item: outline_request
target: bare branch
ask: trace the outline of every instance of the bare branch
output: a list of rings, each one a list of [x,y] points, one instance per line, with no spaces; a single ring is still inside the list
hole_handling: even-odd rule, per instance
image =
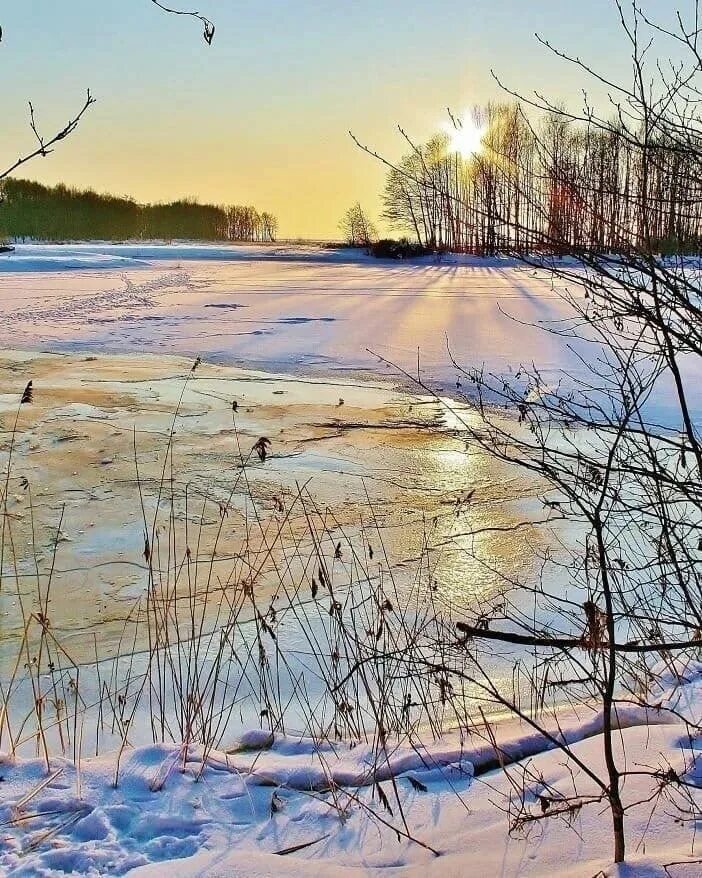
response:
[[[177,10],[166,6],[157,0],[151,0],[151,2],[165,12],[175,15],[193,17],[199,20],[203,26],[203,38],[208,45],[212,44],[215,33],[215,25],[203,15],[196,11],[189,11]]]

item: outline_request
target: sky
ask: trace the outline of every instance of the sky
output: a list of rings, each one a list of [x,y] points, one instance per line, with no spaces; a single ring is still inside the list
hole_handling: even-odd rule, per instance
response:
[[[278,215],[281,237],[332,238],[339,235],[338,222],[345,209],[358,200],[378,219],[385,168],[355,147],[348,130],[389,159],[398,159],[407,149],[396,129],[399,123],[418,142],[428,138],[445,124],[447,107],[458,113],[471,106],[506,97],[491,75],[492,68],[506,85],[528,94],[537,89],[560,101],[579,104],[581,89],[589,83],[577,69],[555,58],[535,40],[535,31],[613,76],[627,78],[626,51],[612,0],[314,0],[193,0],[170,0],[178,8],[198,8],[217,25],[213,46],[206,46],[197,21],[164,14],[149,0],[4,0],[0,5],[0,84],[0,164],[3,168],[34,143],[27,122],[27,100],[32,100],[40,125],[47,132],[64,124],[90,87],[97,100],[77,132],[50,156],[26,166],[21,175],[50,184],[61,182],[155,202],[188,196],[217,203],[249,203]],[[664,17],[668,0],[648,0],[645,9]]]

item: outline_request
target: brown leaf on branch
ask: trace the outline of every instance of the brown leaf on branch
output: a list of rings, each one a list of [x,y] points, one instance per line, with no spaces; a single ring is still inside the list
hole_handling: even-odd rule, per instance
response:
[[[586,616],[586,627],[583,637],[583,645],[592,650],[601,649],[605,639],[605,614],[591,601],[587,601],[582,605]]]
[[[195,18],[199,20],[203,26],[203,38],[208,45],[212,44],[215,33],[215,25],[203,15],[197,11],[177,10],[166,6],[157,0],[151,2],[165,12],[170,14]]]

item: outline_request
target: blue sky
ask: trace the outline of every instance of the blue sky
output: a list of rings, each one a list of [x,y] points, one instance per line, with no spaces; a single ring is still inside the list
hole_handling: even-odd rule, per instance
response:
[[[0,155],[10,159],[32,142],[26,124],[26,100],[31,99],[46,130],[65,121],[89,86],[98,99],[80,131],[49,158],[35,163],[23,173],[46,182],[65,182],[157,201],[187,195],[220,202],[250,202],[279,215],[282,235],[330,236],[344,208],[358,198],[377,214],[384,170],[353,147],[347,129],[392,158],[404,150],[395,128],[398,122],[420,140],[440,128],[447,105],[456,110],[504,97],[489,73],[493,67],[505,82],[525,92],[538,88],[559,101],[580,101],[579,90],[587,82],[576,70],[550,56],[534,39],[535,30],[613,76],[627,77],[626,53],[612,0],[518,2],[514,0],[356,0],[346,3],[319,0],[252,2],[197,0],[200,10],[217,24],[214,46],[206,47],[197,21],[164,15],[150,1],[22,0],[3,4],[0,17],[5,37],[0,45],[1,104]],[[645,9],[665,17],[668,3],[650,0]]]

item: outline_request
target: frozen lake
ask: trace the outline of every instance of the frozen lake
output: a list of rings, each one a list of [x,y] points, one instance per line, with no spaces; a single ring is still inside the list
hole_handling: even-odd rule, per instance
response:
[[[504,468],[466,441],[459,417],[444,404],[458,377],[446,344],[466,367],[481,366],[500,375],[534,363],[546,384],[583,373],[597,352],[585,342],[575,351],[571,340],[543,330],[543,325],[561,327],[572,313],[548,273],[500,261],[385,263],[337,249],[81,245],[21,247],[0,261],[0,398],[6,434],[12,434],[17,402],[29,379],[35,383],[35,403],[22,409],[13,461],[13,491],[8,502],[19,563],[10,569],[18,582],[17,596],[34,588],[35,566],[55,579],[52,629],[69,638],[80,661],[91,660],[97,635],[108,653],[117,650],[150,581],[144,535],[155,537],[166,513],[180,543],[196,521],[202,535],[200,564],[209,552],[226,573],[250,541],[249,508],[266,522],[260,544],[268,546],[267,527],[289,527],[262,563],[250,563],[266,601],[276,595],[280,568],[297,573],[315,564],[316,541],[296,498],[303,484],[333,524],[326,524],[332,559],[337,545],[366,552],[369,528],[387,552],[383,573],[404,598],[431,560],[431,594],[452,607],[497,596],[505,581],[538,576],[540,554],[555,543],[552,522],[541,521],[540,486]],[[251,472],[235,510],[229,495],[236,481],[238,442],[248,455],[259,437],[268,437],[271,458]],[[397,389],[398,367],[416,376],[418,356],[421,381],[441,389],[442,403]],[[164,452],[176,409],[175,467],[168,481],[180,494],[163,504]],[[25,627],[12,593],[0,611],[18,638]],[[372,577],[352,566],[343,571],[349,594]],[[205,361],[183,391],[192,364],[173,355],[201,356]],[[196,515],[182,496],[196,488],[205,499]],[[659,417],[674,400],[659,388],[654,401]],[[55,568],[50,538],[59,519],[62,533]],[[296,616],[286,642],[304,650]],[[203,608],[203,623],[214,626],[221,609]],[[31,484],[40,502],[34,508],[21,485]],[[67,356],[14,354],[10,351],[54,351]],[[142,629],[132,636],[135,650],[141,645]],[[510,683],[510,667],[495,668]]]
[[[392,372],[367,349],[416,374],[418,347],[422,379],[453,386],[457,377],[447,354],[447,339],[456,358],[467,366],[484,364],[496,371],[534,361],[548,377],[564,366],[581,368],[561,340],[538,329],[536,323],[563,319],[568,313],[548,274],[497,261],[476,264],[386,263],[337,251],[292,248],[149,246],[123,245],[29,246],[0,259],[0,346],[12,348],[65,350],[88,349],[119,353],[128,351],[197,355],[221,362],[282,371],[333,373]]]
[[[17,640],[24,629],[17,598],[30,605],[37,573],[52,580],[51,629],[68,644],[75,661],[92,662],[99,639],[102,658],[117,654],[127,631],[136,652],[147,636],[136,620],[150,581],[143,536],[167,525],[176,536],[166,542],[178,565],[191,561],[183,543],[191,527],[198,527],[199,564],[227,581],[235,558],[251,555],[260,600],[269,602],[278,594],[279,569],[290,570],[292,595],[315,563],[316,544],[296,497],[304,485],[324,513],[332,559],[339,544],[339,587],[384,576],[402,596],[429,580],[437,600],[456,606],[498,592],[504,579],[535,574],[530,554],[551,539],[537,528],[520,526],[534,511],[534,485],[470,447],[442,405],[393,388],[397,373],[366,348],[416,374],[419,347],[421,379],[454,388],[456,376],[446,349],[446,337],[467,362],[505,371],[519,353],[557,371],[566,350],[557,338],[516,322],[562,317],[565,308],[547,279],[509,265],[384,264],[335,251],[197,247],[27,246],[0,261],[0,398],[3,427],[11,433],[17,400],[29,380],[35,382],[34,404],[22,408],[12,466],[11,526],[19,563],[9,571],[18,584],[0,607],[0,617]],[[237,481],[237,442],[248,452],[260,436],[270,437],[270,459],[249,466],[235,503],[229,495]],[[176,407],[179,411],[174,439],[176,498],[166,503],[162,495],[164,450]],[[247,516],[254,506],[268,533],[286,526],[259,560]],[[306,607],[276,617],[288,650],[306,650],[296,615]],[[352,550],[363,554],[372,542],[376,552],[369,575],[357,566]],[[221,607],[209,608],[203,598],[202,623],[215,630]],[[173,358],[180,353],[206,360],[182,390],[192,362]],[[205,498],[195,510],[182,498],[192,491]],[[9,350],[62,352],[67,356],[12,354]],[[51,540],[60,519],[61,541],[54,560]],[[169,555],[158,573],[170,577],[174,564]],[[26,498],[21,484],[32,484],[34,506]],[[312,630],[325,631],[327,609]]]

